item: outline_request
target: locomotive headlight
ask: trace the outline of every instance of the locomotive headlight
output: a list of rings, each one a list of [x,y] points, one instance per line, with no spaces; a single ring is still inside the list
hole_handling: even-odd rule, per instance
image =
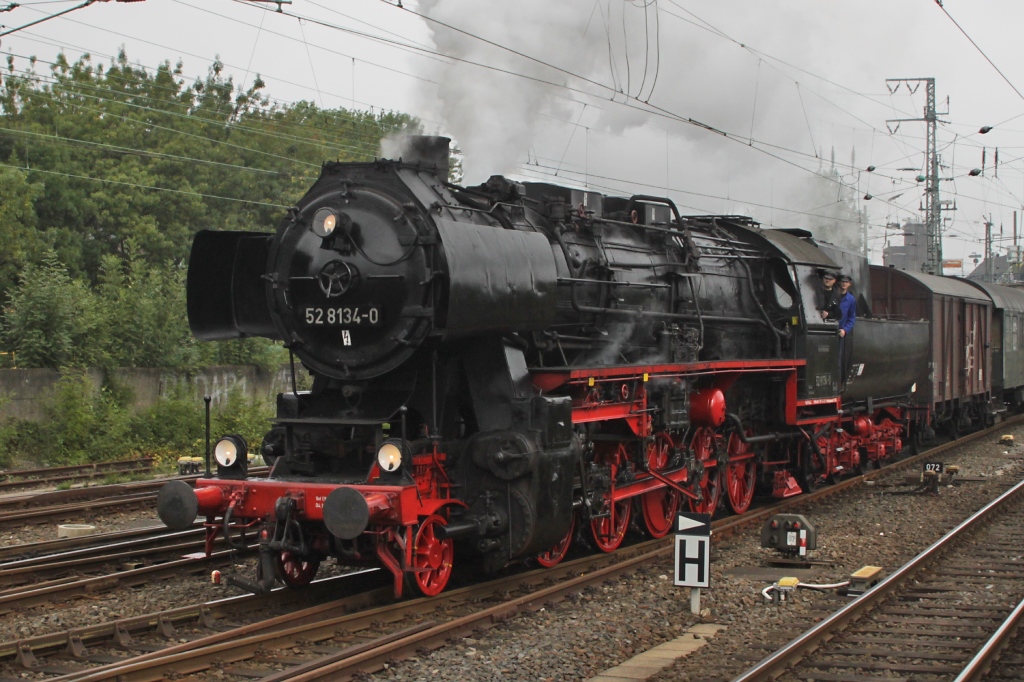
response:
[[[215,444],[214,451],[214,455],[217,462],[221,467],[228,468],[234,466],[240,457],[246,457],[248,453],[248,447],[244,439],[239,435],[232,435],[223,437]]]
[[[377,461],[379,466],[382,471],[390,473],[397,471],[402,463],[403,456],[402,449],[393,441],[388,441],[383,444],[378,451],[377,456]]]
[[[314,215],[312,223],[312,230],[318,237],[325,238],[331,236],[336,228],[338,221],[338,216],[330,208],[320,208]]]

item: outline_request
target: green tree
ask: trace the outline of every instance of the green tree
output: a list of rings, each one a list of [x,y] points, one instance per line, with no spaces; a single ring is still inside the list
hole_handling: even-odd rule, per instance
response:
[[[198,359],[185,317],[185,271],[183,267],[170,262],[147,264],[141,257],[133,239],[128,239],[123,258],[112,253],[103,257],[97,291],[104,320],[111,331],[108,355],[111,365],[119,367],[162,367],[175,368],[193,366]]]
[[[41,263],[28,265],[20,275],[18,284],[10,294],[8,304],[3,311],[3,334],[5,345],[16,353],[19,365],[25,367],[48,367],[53,368],[103,366],[107,364],[107,328],[97,298],[88,285],[81,281],[72,279],[54,254],[50,252],[43,258]]]
[[[34,203],[43,193],[42,183],[30,183],[25,173],[13,169],[0,167],[0,244],[4,245],[0,253],[0,292],[10,290],[17,282],[17,275],[28,263],[39,262],[47,246],[36,230],[37,220]]]
[[[368,161],[378,153],[379,139],[400,131],[419,132],[419,122],[403,113],[324,110],[309,102],[275,104],[258,75],[248,88],[238,88],[215,60],[205,77],[189,82],[178,63],[146,68],[131,63],[123,50],[109,65],[95,64],[87,53],[72,64],[61,54],[48,68],[32,59],[27,70],[17,73],[11,56],[0,89],[0,156],[11,166],[0,175],[0,237],[13,247],[0,259],[0,299],[19,304],[5,318],[4,340],[20,348],[44,339],[50,343],[18,360],[40,366],[108,362],[188,368],[202,362],[250,362],[267,365],[283,356],[270,341],[248,340],[206,348],[181,335],[186,327],[182,264],[187,262],[192,237],[198,229],[274,230],[286,212],[316,179],[323,160]],[[79,298],[81,321],[34,319],[23,303],[34,296],[15,274],[35,263],[34,278],[50,273],[57,261],[64,264],[59,280]],[[109,336],[95,322],[97,312],[108,318]],[[60,301],[44,309],[68,315]],[[100,295],[91,297],[86,284],[99,287]],[[49,262],[42,255],[48,248],[57,255]]]

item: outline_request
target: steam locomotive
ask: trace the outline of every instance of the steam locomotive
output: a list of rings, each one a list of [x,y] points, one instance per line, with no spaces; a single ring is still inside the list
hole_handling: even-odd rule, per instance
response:
[[[491,572],[528,558],[550,567],[564,558],[574,540],[613,552],[633,525],[655,538],[669,534],[679,509],[712,514],[723,504],[741,514],[757,493],[782,499],[885,459],[933,427],[933,403],[918,392],[930,379],[928,321],[869,318],[871,274],[864,258],[814,241],[804,230],[764,230],[741,216],[682,216],[670,199],[653,196],[614,197],[542,183],[519,183],[497,175],[473,188],[448,183],[448,138],[414,137],[398,160],[324,164],[320,177],[274,233],[200,231],[194,239],[188,274],[188,313],[192,332],[201,341],[257,336],[280,340],[313,376],[312,390],[280,393],[275,418],[258,451],[272,467],[268,478],[247,478],[247,445],[240,436],[227,435],[215,444],[216,474],[194,484],[171,482],[159,493],[158,512],[168,527],[182,528],[205,516],[208,551],[215,537],[255,533],[261,547],[257,586],[308,584],[324,559],[383,566],[393,574],[396,598],[407,585],[428,596],[446,587],[457,560]],[[840,377],[838,330],[818,312],[823,268],[854,274],[863,319],[858,319],[850,375]],[[984,413],[992,396],[984,390],[967,402]]]

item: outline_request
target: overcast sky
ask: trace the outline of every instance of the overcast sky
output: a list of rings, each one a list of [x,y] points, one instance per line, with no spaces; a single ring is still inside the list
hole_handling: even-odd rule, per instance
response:
[[[401,110],[421,118],[427,131],[455,137],[465,155],[466,182],[479,182],[496,173],[591,188],[607,193],[668,194],[685,213],[749,214],[767,227],[812,227],[832,213],[839,188],[814,182],[815,172],[829,169],[833,155],[843,183],[867,211],[873,260],[880,262],[882,244],[898,232],[884,226],[918,216],[923,187],[914,177],[924,171],[925,123],[886,121],[923,117],[926,88],[885,82],[894,78],[935,78],[940,124],[937,135],[942,165],[941,199],[951,200],[945,218],[944,257],[966,259],[983,250],[984,217],[989,215],[1007,246],[1024,198],[1024,77],[1018,35],[1024,23],[1024,2],[1013,0],[865,0],[648,0],[402,0],[298,0],[281,5],[240,0],[146,0],[134,3],[100,2],[1,38],[0,47],[21,69],[30,55],[49,61],[61,49],[71,60],[88,51],[95,61],[108,61],[123,45],[131,61],[147,67],[180,60],[189,79],[203,76],[217,56],[240,85],[260,74],[270,96],[283,102],[309,100],[325,107]],[[31,0],[0,16],[7,30],[82,3]],[[973,178],[967,173],[981,166],[986,147],[984,174]]]

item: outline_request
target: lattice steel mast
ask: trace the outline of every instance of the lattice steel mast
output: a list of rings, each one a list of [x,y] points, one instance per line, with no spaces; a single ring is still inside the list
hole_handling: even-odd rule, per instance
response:
[[[886,79],[886,84],[894,94],[901,84],[906,84],[909,90],[912,83],[926,83],[926,103],[923,118],[887,120],[887,125],[902,122],[921,121],[926,122],[926,167],[924,175],[925,187],[924,205],[926,234],[926,258],[922,266],[922,271],[934,275],[942,275],[941,206],[939,195],[939,165],[936,141],[937,116],[936,107],[935,78],[901,78],[899,79]],[[918,84],[911,92],[916,91]],[[890,132],[896,132],[891,127]]]

